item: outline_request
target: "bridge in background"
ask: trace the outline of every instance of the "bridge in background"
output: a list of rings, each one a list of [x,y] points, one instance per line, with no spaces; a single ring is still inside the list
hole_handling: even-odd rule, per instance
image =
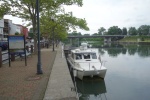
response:
[[[91,35],[87,36],[89,35],[80,35],[78,36],[68,36],[69,40],[70,38],[70,43],[72,44],[73,39],[78,39],[79,42],[79,39],[84,38],[104,38],[104,42],[111,42],[113,37],[114,38],[117,39],[115,40],[126,37],[128,35],[95,35],[89,36]]]
[[[127,36],[128,35],[95,35],[89,36],[91,35],[87,36],[89,35],[83,35],[79,36],[68,36],[68,38],[101,38],[99,37],[104,38],[111,38],[115,37],[119,38]]]

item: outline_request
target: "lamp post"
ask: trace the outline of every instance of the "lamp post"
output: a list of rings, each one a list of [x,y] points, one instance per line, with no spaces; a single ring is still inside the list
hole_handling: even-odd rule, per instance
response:
[[[54,50],[54,26],[52,29],[52,33],[53,43],[52,41],[53,47],[53,52]],[[54,24],[54,16],[51,16],[51,19]]]
[[[38,47],[38,56],[37,69],[37,74],[43,74],[41,66],[41,56],[40,43],[40,29],[39,24],[40,26],[39,19],[39,0],[36,0],[36,4],[37,16],[37,33]]]

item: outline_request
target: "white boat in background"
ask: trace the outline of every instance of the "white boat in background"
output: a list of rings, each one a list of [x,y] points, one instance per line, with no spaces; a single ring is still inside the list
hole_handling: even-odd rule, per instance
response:
[[[81,43],[81,46],[79,48],[71,50],[69,55],[68,56],[67,61],[68,59],[68,61],[71,66],[72,69],[73,67],[73,73],[75,77],[77,77],[82,80],[84,76],[91,76],[91,77],[95,76],[95,75],[100,77],[103,78],[104,78],[106,73],[107,69],[108,68],[104,67],[104,62],[102,62],[100,56],[98,48],[88,48],[88,44],[86,43]]]

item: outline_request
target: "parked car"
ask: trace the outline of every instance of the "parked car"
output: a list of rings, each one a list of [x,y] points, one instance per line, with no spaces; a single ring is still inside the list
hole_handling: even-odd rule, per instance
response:
[[[2,51],[9,49],[8,48],[8,42],[6,41],[0,41],[0,47]]]

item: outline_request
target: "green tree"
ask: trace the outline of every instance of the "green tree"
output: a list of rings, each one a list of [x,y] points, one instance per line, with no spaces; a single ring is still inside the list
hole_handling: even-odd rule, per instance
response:
[[[139,35],[148,35],[150,32],[150,25],[141,25],[138,29],[137,31]]]
[[[9,13],[10,9],[11,8],[4,3],[1,3],[0,6],[0,19],[2,19],[4,15]]]
[[[104,35],[102,34],[107,30],[103,27],[100,27],[98,30],[98,34],[100,35]]]
[[[137,35],[137,31],[135,27],[130,27],[128,31],[129,35]]]
[[[127,28],[123,27],[122,31],[122,35],[127,35]]]
[[[108,35],[108,32],[106,31],[102,34],[107,35]]]
[[[95,34],[91,34],[94,35],[100,35],[97,33],[93,33]]]
[[[109,28],[107,34],[110,35],[121,35],[122,31],[118,26],[113,26]]]
[[[15,35],[19,35],[18,31],[17,33],[16,31]]]
[[[86,34],[83,35],[85,36],[90,36],[90,34],[88,33]]]
[[[73,36],[82,36],[81,32],[73,31],[73,32],[68,34],[68,35]]]
[[[85,30],[89,30],[88,26],[87,28],[87,24],[85,20],[86,19],[77,18],[73,16],[72,15],[71,13],[61,14],[59,14],[55,15],[55,20],[51,20],[49,17],[50,15],[51,17],[50,12],[46,13],[45,12],[45,16],[44,13],[41,17],[41,28],[42,34],[47,34],[48,37],[52,36],[53,30],[55,34],[55,38],[57,38],[59,36],[59,39],[64,38],[66,38],[69,30],[70,29],[76,30],[76,28],[84,29]],[[81,35],[80,31],[79,33],[75,31],[74,31],[68,35]],[[62,33],[66,34],[66,35],[60,35],[62,36],[66,36],[64,37],[60,37],[59,34],[63,34]]]
[[[36,25],[37,25],[36,18],[37,12],[36,8],[36,4],[35,0],[1,0],[0,4],[2,1],[4,6],[5,5],[6,7],[10,7],[11,9],[9,13],[10,14],[17,17],[24,19],[29,22],[27,26],[28,26],[32,25],[33,29],[34,38],[35,42],[34,40],[35,49],[34,49],[36,53],[37,44],[36,46],[37,42]],[[76,4],[74,5],[82,6],[82,0],[39,0],[39,5],[40,3],[39,10],[40,8],[40,13],[45,12],[49,11],[48,10],[53,14],[57,13],[62,11],[63,13],[64,9],[63,7],[62,9],[62,5],[71,5]],[[0,6],[2,6],[1,3]]]

